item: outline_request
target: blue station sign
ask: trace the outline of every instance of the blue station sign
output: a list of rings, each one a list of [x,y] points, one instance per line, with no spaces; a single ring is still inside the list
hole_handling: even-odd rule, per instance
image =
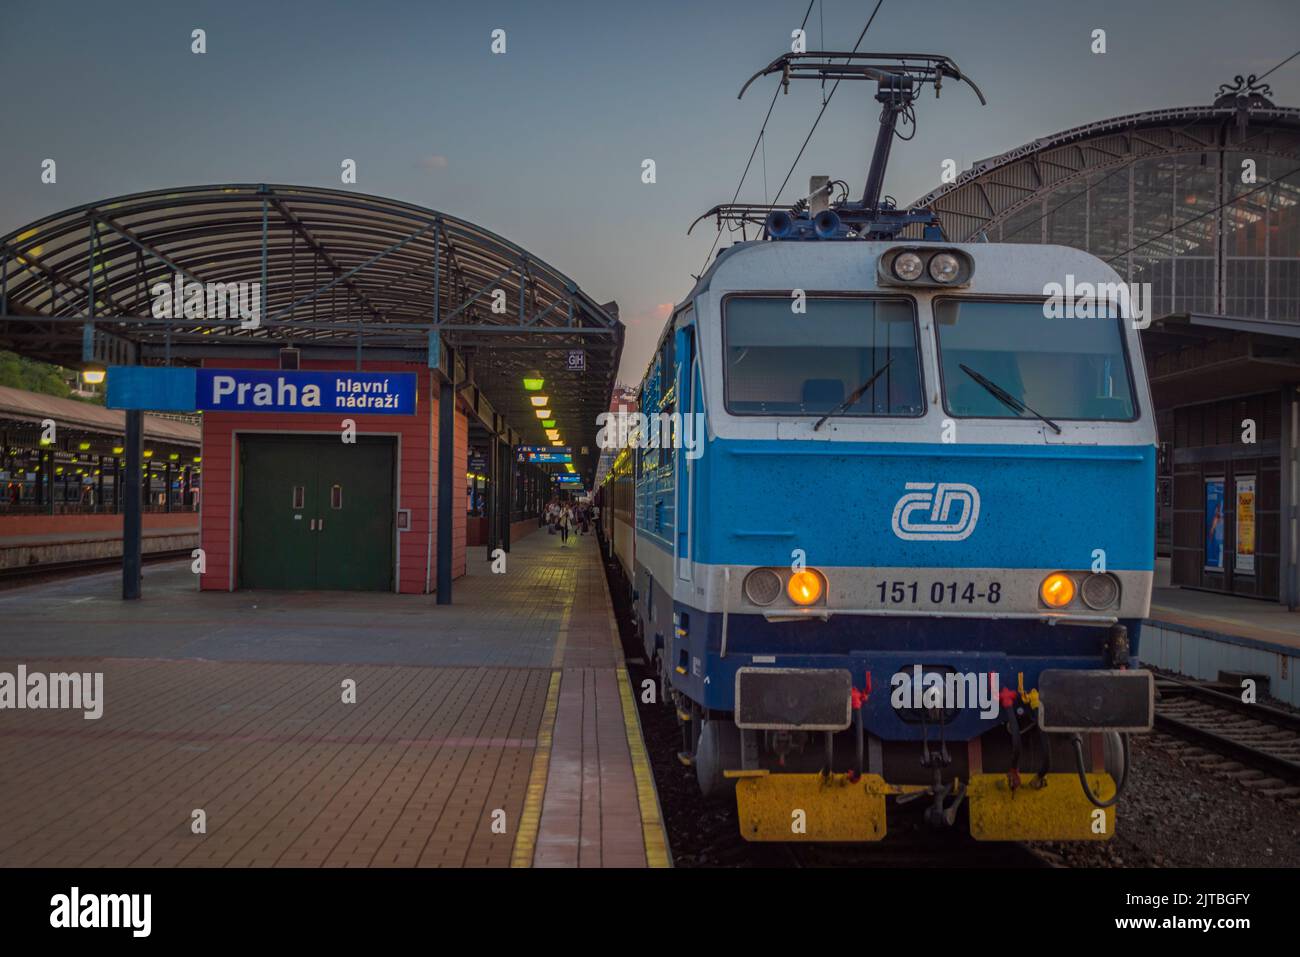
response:
[[[198,369],[197,374],[197,408],[202,410],[258,412],[300,412],[409,415],[415,412],[417,378],[414,373]]]
[[[531,453],[526,456],[521,456],[519,460],[537,464],[566,464],[572,462],[572,454],[548,453]]]
[[[109,369],[107,407],[156,411],[225,411],[240,412],[410,415],[415,413],[418,382],[415,373],[233,369],[122,366]]]

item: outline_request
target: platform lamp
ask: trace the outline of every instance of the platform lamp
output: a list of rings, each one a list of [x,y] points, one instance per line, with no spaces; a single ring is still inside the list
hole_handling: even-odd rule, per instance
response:
[[[87,362],[82,364],[80,375],[83,383],[89,385],[100,385],[104,383],[106,378],[107,370],[101,363],[95,362]]]
[[[532,370],[524,375],[523,380],[523,386],[526,392],[540,392],[544,386],[544,379],[541,372],[537,370]]]

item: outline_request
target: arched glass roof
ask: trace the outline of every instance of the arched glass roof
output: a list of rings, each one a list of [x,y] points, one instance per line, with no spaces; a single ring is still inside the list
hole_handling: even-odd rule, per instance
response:
[[[1062,244],[1084,249],[1110,263],[1128,282],[1151,282],[1154,314],[1201,313],[1300,322],[1300,110],[1276,107],[1260,96],[1228,95],[1211,106],[1161,110],[1112,118],[1045,137],[974,165],[953,183],[919,198],[911,208],[932,207],[951,240]]]

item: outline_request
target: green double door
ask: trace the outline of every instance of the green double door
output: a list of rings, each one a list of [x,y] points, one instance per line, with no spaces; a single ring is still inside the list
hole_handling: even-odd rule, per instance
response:
[[[394,438],[358,436],[355,444],[344,444],[338,436],[247,435],[240,438],[238,585],[242,588],[317,590],[392,590],[394,578]]]

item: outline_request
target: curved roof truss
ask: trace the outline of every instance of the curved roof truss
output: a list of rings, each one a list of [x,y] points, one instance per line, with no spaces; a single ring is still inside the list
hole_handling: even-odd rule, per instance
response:
[[[975,241],[1050,193],[1079,182],[1085,190],[1090,178],[1126,167],[1143,159],[1227,150],[1294,158],[1300,166],[1300,110],[1255,104],[1245,111],[1236,106],[1218,105],[1159,110],[1110,118],[1043,137],[995,157],[978,162],[958,176],[955,182],[941,187],[917,199],[909,209],[930,207],[938,214],[950,239],[962,242]],[[1174,256],[1176,248],[1151,251]],[[906,235],[920,237],[919,228],[914,228]]]
[[[614,303],[600,305],[559,270],[510,241],[463,219],[400,201],[347,191],[285,185],[233,184],[158,190],[110,199],[58,212],[0,238],[0,347],[71,367],[84,362],[194,363],[205,357],[272,355],[285,345],[299,347],[305,356],[355,355],[445,364],[439,342],[455,349],[472,377],[471,405],[485,395],[493,407],[483,418],[495,429],[505,429],[493,416],[505,418],[526,441],[540,438],[525,398],[519,395],[523,371],[544,369],[559,413],[576,440],[608,405],[622,349],[623,331]],[[191,310],[174,317],[155,314],[169,298],[158,284],[260,284],[256,322],[231,309]],[[570,349],[583,349],[587,368],[570,373],[565,359]],[[238,303],[253,305],[251,285]]]

